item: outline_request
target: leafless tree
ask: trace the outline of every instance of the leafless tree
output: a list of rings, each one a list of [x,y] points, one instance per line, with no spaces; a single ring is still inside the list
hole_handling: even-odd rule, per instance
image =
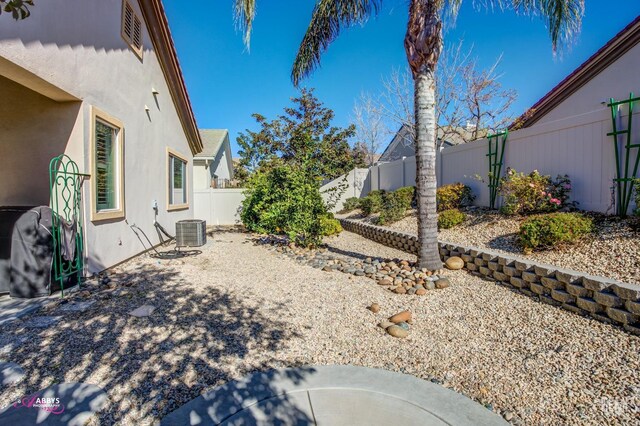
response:
[[[502,56],[488,69],[480,69],[477,58],[472,57],[473,46],[465,50],[462,40],[448,49],[444,48],[436,72],[436,118],[438,142],[447,141],[467,142],[485,136],[488,131],[495,131],[505,127],[515,118],[511,113],[510,108],[516,98],[516,91],[503,88],[499,80],[502,76],[498,71]],[[368,97],[380,103],[374,107],[381,111],[384,119],[385,127],[395,133],[399,127],[405,126],[414,136],[413,81],[410,69],[395,69],[382,80],[382,90],[378,97]]]
[[[383,142],[387,132],[383,118],[383,113],[380,109],[382,104],[378,100],[374,99],[370,93],[362,92],[359,99],[356,102],[353,109],[352,123],[356,126],[356,137],[358,141],[357,148],[365,152],[367,164],[371,166],[375,163],[376,156]]]
[[[516,91],[512,89],[503,89],[500,79],[502,75],[496,72],[503,57],[501,55],[489,69],[479,70],[476,57],[470,61],[462,68],[462,80],[465,85],[461,94],[467,117],[468,128],[471,134],[471,140],[484,136],[487,131],[494,132],[504,128],[514,120],[514,116],[510,114],[510,108],[517,97]]]

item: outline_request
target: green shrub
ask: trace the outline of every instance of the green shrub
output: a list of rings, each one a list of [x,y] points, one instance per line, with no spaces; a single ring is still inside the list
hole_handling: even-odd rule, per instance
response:
[[[333,218],[332,214],[325,215],[327,216],[322,216],[320,220],[321,232],[322,236],[329,236],[341,233],[343,229],[339,221],[339,220]]]
[[[519,234],[519,241],[525,253],[528,253],[535,249],[541,249],[550,248],[564,244],[573,244],[593,230],[593,223],[592,219],[578,213],[552,213],[530,217],[521,224]]]
[[[286,233],[292,241],[303,246],[314,246],[321,242],[322,235],[321,218],[327,215],[326,207],[319,190],[319,181],[302,170],[285,165],[279,165],[271,169],[254,173],[247,183],[246,197],[242,204],[241,217],[244,224],[250,231],[262,233]]]
[[[357,197],[349,197],[351,198],[347,198],[343,204],[343,208],[342,211],[345,212],[349,212],[354,210],[360,208],[360,199]]]
[[[576,203],[568,202],[572,186],[568,175],[558,175],[555,181],[550,176],[542,175],[536,170],[526,175],[509,168],[505,177],[500,180],[499,192],[503,197],[503,204],[500,211],[507,215],[551,212],[564,208],[574,208]]]
[[[361,199],[359,204],[362,211],[365,216],[370,216],[371,214],[380,212],[382,206],[384,190],[376,190],[370,192],[367,196]]]
[[[396,196],[401,197],[406,204],[410,207],[415,205],[415,199],[416,195],[415,191],[415,187],[411,186],[402,187],[395,190]]]
[[[454,209],[471,205],[475,198],[475,196],[470,187],[461,183],[455,183],[453,184],[445,185],[437,189],[436,195],[437,207],[437,211],[442,211]]]
[[[382,225],[395,222],[404,218],[406,211],[411,208],[411,203],[413,196],[413,191],[409,192],[407,188],[414,189],[411,187],[404,187],[392,192],[388,192],[383,195],[382,207],[381,208],[378,223]]]
[[[438,213],[438,225],[439,229],[449,229],[454,227],[464,222],[466,218],[466,215],[458,209],[448,209],[450,210],[445,210]]]

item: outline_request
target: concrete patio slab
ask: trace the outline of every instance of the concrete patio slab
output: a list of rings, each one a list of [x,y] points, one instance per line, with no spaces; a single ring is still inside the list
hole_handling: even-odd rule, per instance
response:
[[[16,426],[38,425],[57,426],[83,426],[93,414],[103,409],[107,403],[106,393],[100,388],[94,385],[81,383],[62,383],[47,388],[24,398],[0,412],[0,424]]]
[[[462,395],[435,384],[407,375],[383,370],[352,366],[315,366],[292,369],[281,369],[255,373],[215,389],[191,401],[162,419],[161,426],[188,425],[236,425],[245,424],[268,425],[278,424],[313,425],[387,425],[391,424],[414,425],[503,425],[507,424],[501,417]]]

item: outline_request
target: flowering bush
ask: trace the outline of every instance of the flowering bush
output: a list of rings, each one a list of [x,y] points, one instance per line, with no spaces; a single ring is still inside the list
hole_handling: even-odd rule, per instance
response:
[[[571,244],[575,243],[593,230],[593,224],[592,219],[578,213],[552,213],[541,215],[533,216],[527,219],[521,224],[519,234],[519,241],[525,253],[529,253],[535,249],[553,248],[561,244]]]
[[[571,182],[568,175],[558,175],[554,181],[547,175],[542,175],[536,170],[527,175],[523,173],[519,173],[513,169],[508,169],[505,177],[501,179],[499,191],[503,198],[503,204],[501,208],[501,212],[508,215],[551,212],[563,209],[576,208],[576,202],[569,202],[570,194],[572,189]]]
[[[440,211],[455,209],[471,205],[475,198],[475,196],[470,187],[459,182],[452,184],[444,185],[437,189],[436,197],[437,203],[437,210]]]

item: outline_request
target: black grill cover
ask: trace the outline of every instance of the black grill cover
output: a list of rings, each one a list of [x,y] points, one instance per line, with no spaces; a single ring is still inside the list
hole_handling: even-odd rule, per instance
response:
[[[11,247],[13,228],[18,219],[27,211],[33,208],[32,206],[18,206],[12,207],[8,206],[6,207],[0,207],[0,294],[9,292],[11,277]]]

